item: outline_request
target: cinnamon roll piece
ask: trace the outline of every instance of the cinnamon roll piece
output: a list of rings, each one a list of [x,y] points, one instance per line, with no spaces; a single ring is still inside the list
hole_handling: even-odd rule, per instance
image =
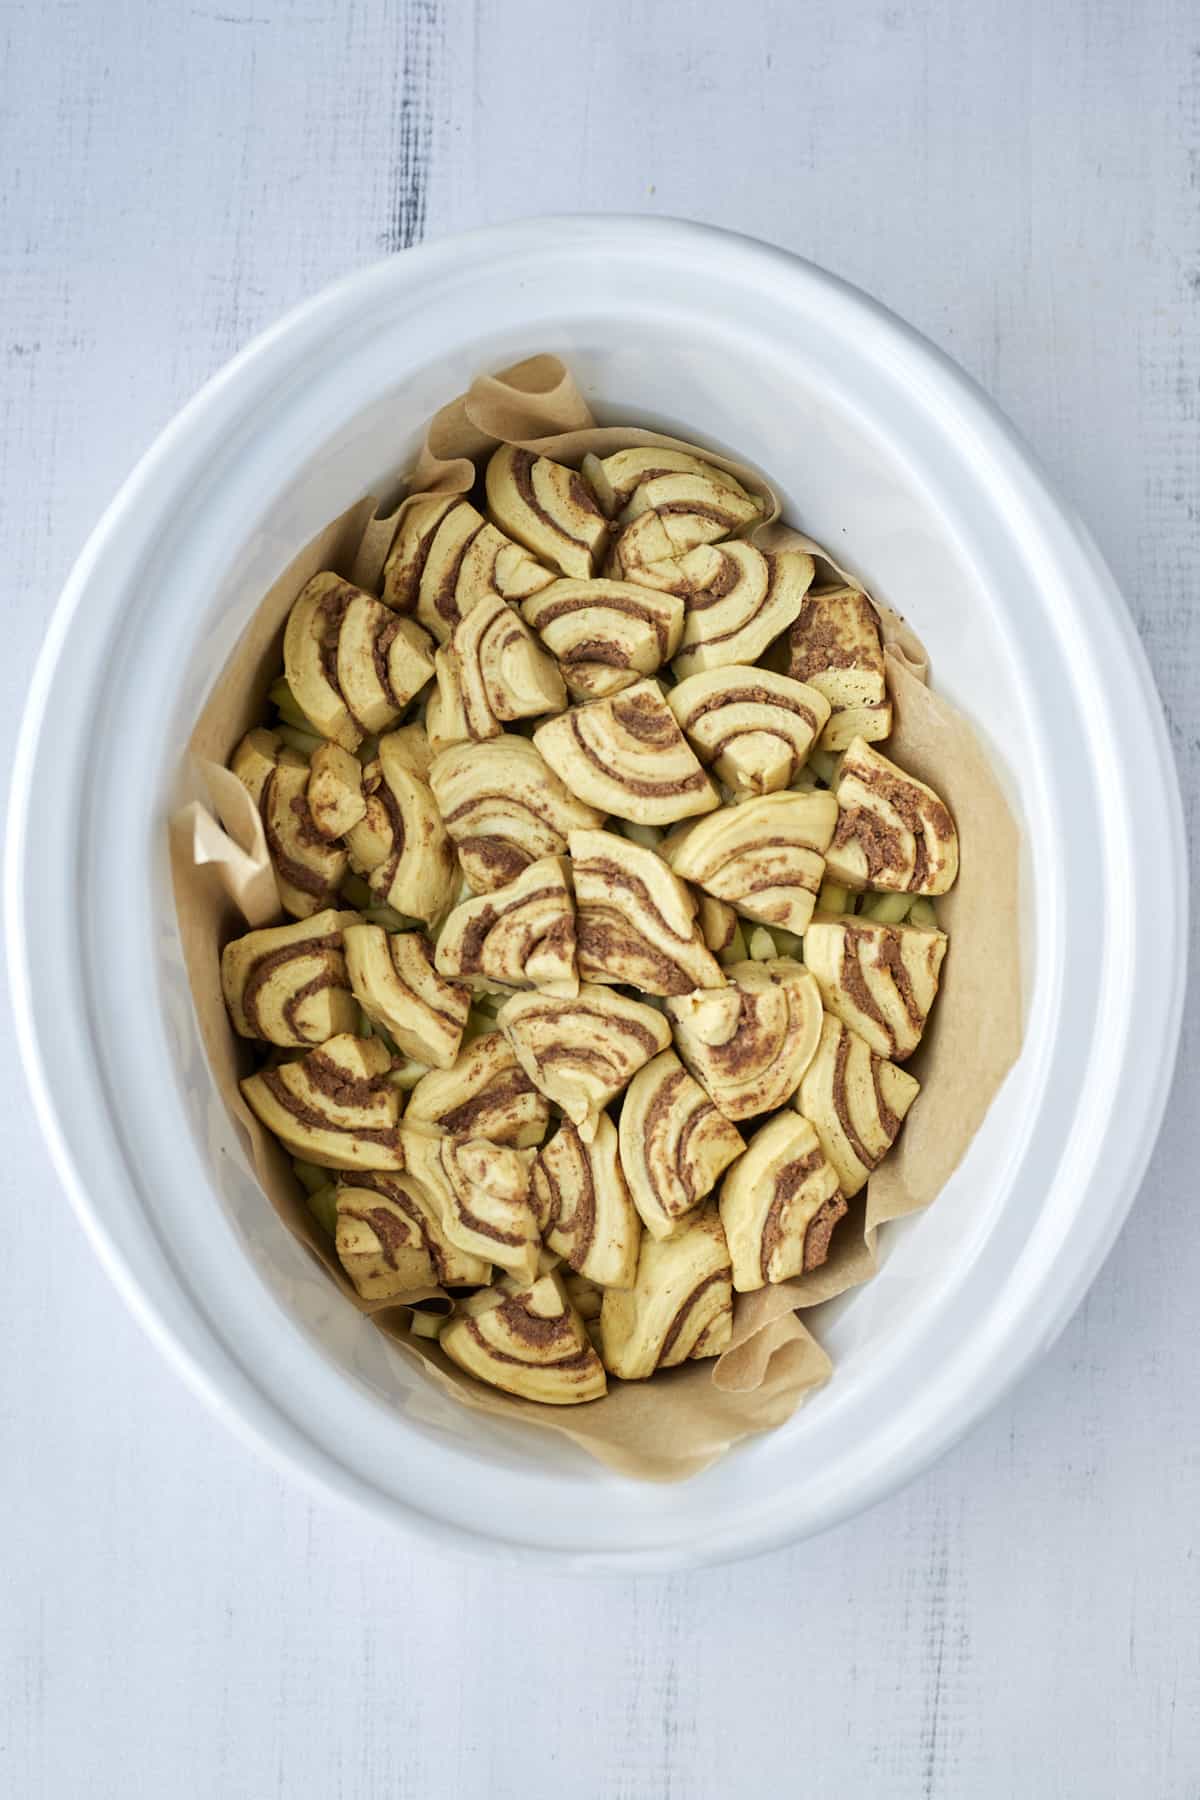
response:
[[[498,1145],[477,1137],[445,1136],[404,1127],[401,1136],[407,1167],[435,1198],[445,1236],[463,1251],[503,1268],[524,1284],[535,1280],[542,1241],[530,1196],[530,1173],[535,1151]]]
[[[588,579],[609,538],[609,526],[581,473],[512,444],[503,444],[493,453],[486,468],[485,483],[489,511],[498,526],[531,553],[566,576]]]
[[[566,705],[566,688],[554,659],[540,646],[518,612],[495,594],[483,597],[455,628],[450,643],[437,650],[435,661],[437,687],[428,704],[425,721],[435,754],[457,743],[482,741],[501,735],[504,722],[561,711]]]
[[[443,1070],[454,1066],[471,1006],[466,988],[443,979],[436,966],[431,941],[420,931],[389,933],[380,926],[366,923],[347,926],[343,934],[347,969],[354,994],[368,1018],[388,1032],[401,1052],[412,1060]]]
[[[401,614],[415,613],[423,626],[442,644],[448,640],[457,624],[485,595],[498,594],[502,599],[521,600],[554,580],[552,569],[544,568],[484,518],[467,500],[458,496],[431,495],[414,500],[407,508],[383,571],[383,602]]]
[[[586,1143],[573,1123],[567,1119],[540,1152],[532,1174],[532,1195],[540,1230],[550,1248],[559,1253],[570,1268],[602,1287],[630,1287],[636,1272],[641,1228],[619,1160],[617,1129],[607,1114],[600,1114],[594,1138]]]
[[[604,459],[586,458],[583,466],[605,510],[617,518],[620,529],[610,558],[615,572],[626,571],[720,540],[757,522],[764,512],[762,500],[748,493],[732,474],[687,452],[639,447]]]
[[[459,1313],[440,1331],[440,1349],[469,1374],[488,1385],[529,1400],[556,1405],[579,1404],[602,1397],[606,1391],[605,1372],[579,1316],[567,1298],[560,1276],[551,1272],[524,1289],[506,1280],[464,1302]]]
[[[414,722],[397,728],[388,734],[392,753],[414,775],[424,783],[429,784],[434,753],[423,722]]]
[[[885,664],[878,617],[866,595],[851,586],[810,590],[787,638],[787,671],[792,677],[820,691],[830,703],[831,713],[818,742],[821,750],[840,752],[857,736],[872,742],[889,736],[892,726],[892,710],[887,693]]]
[[[549,856],[530,864],[508,886],[460,903],[449,915],[437,942],[437,968],[442,974],[481,989],[534,987],[570,997],[578,992],[576,965],[576,920],[564,859]]]
[[[426,1127],[455,1136],[481,1138],[522,1148],[541,1143],[550,1116],[547,1102],[523,1070],[505,1036],[499,1030],[480,1035],[462,1048],[452,1068],[423,1075],[412,1090],[405,1115],[405,1125]]]
[[[713,766],[717,775],[739,798],[770,793],[790,786],[803,766],[829,715],[829,702],[815,690],[782,674],[764,669],[729,665],[692,674],[668,693],[667,699],[675,718],[703,764]]]
[[[246,735],[235,750],[230,766],[258,804],[281,905],[292,916],[303,919],[331,907],[349,865],[345,848],[330,844],[317,827],[306,796],[311,774],[305,757],[284,746],[276,733],[260,728]]]
[[[835,1169],[843,1195],[850,1197],[859,1191],[895,1141],[903,1121],[919,1091],[919,1083],[907,1071],[876,1055],[862,1037],[827,1012],[823,1018],[819,1046],[803,1077],[794,1104],[815,1129],[826,1157]]]
[[[854,916],[831,918],[819,914],[805,936],[805,962],[819,986],[826,1008],[862,1037],[878,1057],[904,1062],[918,1046],[938,987],[940,969],[948,939],[940,930],[902,924],[887,924]]]
[[[323,838],[329,841],[340,839],[366,816],[366,803],[362,791],[362,765],[359,758],[333,742],[323,742],[309,758],[309,777],[306,799],[314,827]]]
[[[261,808],[263,791],[284,750],[284,744],[277,732],[264,726],[250,730],[240,741],[230,758],[229,767],[246,788],[255,804]]]
[[[659,853],[677,874],[732,905],[746,917],[800,934],[808,928],[825,868],[824,856],[837,822],[837,804],[829,792],[814,790],[777,792],[750,799],[672,832],[660,844]]]
[[[719,1208],[732,1262],[734,1289],[749,1292],[813,1270],[826,1260],[833,1229],[847,1210],[837,1171],[826,1156],[817,1133],[807,1119],[783,1111],[765,1123],[751,1136],[744,1155],[722,1183]]]
[[[289,1048],[315,1045],[351,1030],[357,1019],[357,1008],[352,994],[343,951],[343,928],[358,923],[358,914],[329,909],[297,923],[252,931],[227,944],[220,959],[223,992],[233,1027],[242,1036]]]
[[[728,1247],[716,1206],[708,1204],[686,1218],[667,1238],[643,1234],[635,1282],[631,1290],[606,1290],[601,1311],[601,1353],[608,1372],[627,1380],[647,1379],[658,1368],[675,1366],[687,1360],[718,1355],[730,1345],[732,1326],[732,1274]]]
[[[560,1106],[587,1143],[593,1141],[602,1109],[624,1088],[638,1068],[670,1042],[670,1030],[660,1011],[596,985],[584,984],[575,999],[563,999],[535,992],[514,995],[499,1012],[499,1023],[528,1077],[548,1099]]]
[[[535,730],[534,743],[546,760],[559,770],[569,789],[586,803],[632,822],[661,825],[711,810],[718,805],[718,795],[690,749],[656,683],[645,680],[611,698],[593,701],[549,720]]]
[[[745,490],[732,474],[689,451],[656,446],[636,446],[600,458],[590,453],[582,458],[581,470],[606,517],[614,520],[626,509],[638,488],[648,481],[670,476],[682,475],[711,480],[733,495],[744,494]]]
[[[682,643],[672,665],[680,679],[720,666],[754,663],[800,614],[815,569],[811,557],[792,549],[767,554],[745,542],[700,547],[679,558],[640,567],[633,573],[637,581],[684,598],[685,614]]]
[[[447,1237],[434,1196],[410,1175],[359,1173],[340,1183],[336,1191],[335,1246],[339,1260],[363,1300],[373,1302],[399,1299],[420,1289],[435,1286],[481,1286],[491,1281],[491,1260],[468,1253]]]
[[[833,789],[839,808],[838,822],[826,856],[827,873],[835,882],[850,888],[936,896],[948,892],[958,872],[958,836],[949,810],[936,792],[876,751],[861,737],[853,738],[841,759]]]
[[[605,814],[575,797],[530,740],[512,733],[484,744],[458,746],[438,756],[429,778],[446,830],[457,849],[463,875],[478,895],[509,885],[531,862],[566,854],[569,830],[601,825]]]
[[[398,617],[379,601],[333,573],[321,572],[305,586],[289,614],[284,640],[285,675],[296,700],[316,731],[353,753],[365,736],[382,731],[398,720],[405,707],[433,675],[432,647],[426,633],[412,621]]]
[[[707,947],[717,956],[730,951],[735,942],[738,925],[737,913],[732,906],[707,894],[701,893],[698,897],[698,922]]]
[[[402,1170],[405,1164],[397,1128],[400,1104],[398,1091],[386,1081],[392,1059],[383,1041],[341,1034],[326,1041],[299,1060],[281,1063],[277,1068],[260,1070],[239,1084],[249,1107],[291,1155],[322,1167],[347,1170]]]
[[[569,690],[576,699],[602,698],[629,687],[643,675],[653,674],[675,654],[683,630],[684,603],[674,594],[658,593],[631,582],[597,579],[557,581],[523,604],[521,613],[557,658]]]
[[[589,1336],[593,1336],[592,1327],[594,1323],[597,1335],[604,1291],[595,1283],[572,1271],[563,1270],[564,1290],[589,1329]]]
[[[365,817],[348,833],[351,861],[365,876],[373,894],[400,913],[432,924],[449,906],[455,886],[455,856],[430,787],[415,771],[411,742],[398,732],[379,739],[378,756],[364,771]]]
[[[729,985],[666,1001],[680,1056],[725,1118],[736,1121],[776,1108],[792,1097],[820,1039],[821,998],[814,978],[801,964],[783,958],[735,964],[726,969]]]
[[[705,1091],[684,1068],[674,1051],[668,1048],[655,1057],[634,1076],[625,1093],[619,1123],[620,1157],[632,1199],[648,1231],[655,1237],[666,1237],[680,1220],[707,1196],[724,1170],[741,1155],[744,1147],[740,1133],[717,1109]]]
[[[654,995],[683,994],[695,988],[722,986],[725,977],[704,942],[696,918],[696,900],[689,890],[654,851],[609,831],[572,831],[568,838],[577,912],[576,927],[580,975],[584,980],[635,987]]]

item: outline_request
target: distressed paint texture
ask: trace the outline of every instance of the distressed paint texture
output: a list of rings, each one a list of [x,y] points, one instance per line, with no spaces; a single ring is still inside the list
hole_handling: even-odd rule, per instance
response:
[[[5,9],[0,204],[0,523],[4,562],[0,730],[9,742],[45,617],[88,526],[149,439],[208,374],[290,304],[384,249],[505,217],[577,207],[689,214],[778,239],[872,289],[977,373],[1026,432],[1099,539],[1128,593],[1160,680],[1196,842],[1200,801],[1200,21],[1190,0],[809,1],[748,7],[515,0],[230,0],[170,8],[144,1],[11,0]],[[1200,1792],[1200,1373],[1195,1352],[1199,1052],[1194,1007],[1166,1130],[1131,1224],[1081,1312],[1046,1361],[970,1440],[908,1490],[814,1545],[704,1577],[575,1586],[503,1567],[455,1565],[328,1507],[257,1462],[184,1392],[127,1318],[73,1224],[34,1131],[8,1048],[0,1361],[0,1792],[16,1796],[245,1795],[729,1796],[798,1793],[985,1800],[1194,1800]]]

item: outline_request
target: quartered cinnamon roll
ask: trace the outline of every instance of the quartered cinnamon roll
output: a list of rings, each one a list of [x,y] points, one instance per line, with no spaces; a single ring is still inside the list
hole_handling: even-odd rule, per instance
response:
[[[358,914],[330,909],[294,924],[252,931],[227,944],[221,957],[223,995],[235,1030],[241,1035],[289,1048],[315,1045],[352,1030],[358,1017],[344,957],[343,928],[358,923]]]
[[[387,735],[394,756],[419,779],[429,785],[434,754],[423,722],[415,721],[409,724],[398,727]]]
[[[905,1070],[876,1055],[862,1037],[827,1012],[824,1017],[818,1048],[802,1079],[794,1105],[814,1127],[826,1157],[836,1170],[841,1190],[848,1197],[858,1192],[896,1139],[902,1123],[918,1093],[920,1084]]]
[[[611,698],[596,700],[544,722],[534,733],[534,744],[580,800],[624,819],[659,826],[714,809],[718,804],[718,795],[688,745],[656,683],[645,680]]]
[[[596,580],[559,580],[522,604],[522,614],[557,658],[568,688],[575,699],[602,698],[628,687],[642,676],[653,674],[676,653],[683,628],[684,603],[674,594],[654,592],[631,582]]]
[[[314,827],[323,838],[332,841],[342,837],[366,816],[366,802],[362,790],[362,765],[359,758],[333,742],[323,742],[310,756],[306,800]]]
[[[800,614],[815,569],[811,557],[791,549],[767,554],[746,542],[702,546],[681,557],[637,568],[632,574],[637,581],[683,598],[685,614],[681,645],[673,662],[680,679],[719,666],[754,663]]]
[[[458,746],[439,755],[429,777],[444,826],[456,848],[464,876],[475,893],[486,893],[510,884],[532,861],[566,854],[569,830],[601,825],[605,814],[572,794],[532,741],[510,733],[484,744]]]
[[[675,1366],[689,1359],[716,1356],[729,1346],[732,1328],[732,1289],[729,1251],[716,1206],[707,1205],[687,1217],[668,1238],[643,1235],[634,1286],[629,1290],[606,1290],[601,1311],[601,1353],[608,1372],[627,1380],[647,1379],[657,1368]]]
[[[757,1130],[747,1144],[745,1154],[724,1179],[718,1205],[731,1256],[735,1290],[746,1293],[818,1268],[827,1258],[832,1231],[847,1210],[836,1169],[826,1155],[815,1129],[807,1119],[789,1111],[776,1115]]]
[[[701,893],[698,897],[698,921],[707,947],[717,956],[730,951],[735,942],[738,925],[737,913],[732,906],[707,894]]]
[[[388,1032],[405,1056],[438,1069],[450,1069],[457,1057],[470,1008],[470,998],[465,988],[444,979],[435,966],[433,946],[425,934],[416,931],[389,933],[380,926],[366,923],[347,926],[343,934],[347,968],[354,995],[369,1018]]]
[[[458,496],[429,495],[414,500],[407,506],[383,572],[383,602],[401,614],[415,613],[420,622],[440,643],[446,643],[458,622],[485,596],[495,594],[510,600],[521,600],[554,580],[553,571],[541,565],[491,524],[466,500]]]
[[[263,792],[268,781],[285,749],[284,743],[276,731],[265,727],[258,727],[251,730],[241,739],[230,758],[229,767],[246,788],[255,804],[261,808]]]
[[[230,766],[258,803],[281,905],[287,913],[302,919],[333,906],[349,863],[344,847],[330,843],[317,826],[308,802],[310,771],[307,759],[285,746],[276,734],[263,728],[248,733],[235,750]]]
[[[398,720],[408,703],[433,675],[432,647],[426,633],[413,621],[398,617],[379,601],[338,576],[327,572],[315,575],[300,594],[289,615],[284,638],[285,675],[296,701],[317,731],[349,751],[356,751],[364,736],[383,731]]]
[[[449,906],[455,886],[455,857],[430,786],[417,774],[410,740],[398,732],[380,738],[377,758],[364,769],[363,785],[366,807],[365,816],[348,834],[351,862],[365,876],[373,894],[402,914],[432,924]]]
[[[788,958],[735,964],[726,969],[728,986],[667,1000],[666,1004],[680,1056],[726,1118],[735,1121],[774,1109],[792,1097],[817,1046],[821,1024],[821,998],[815,979],[804,967]]]
[[[501,1009],[499,1023],[529,1079],[572,1120],[587,1143],[593,1141],[602,1109],[624,1088],[638,1068],[669,1043],[671,1032],[662,1014],[654,1008],[596,985],[582,985],[576,999],[561,999],[535,992],[514,995]]]
[[[959,841],[949,809],[932,789],[897,766],[859,737],[852,739],[840,761],[833,790],[839,809],[838,822],[825,859],[829,877],[846,887],[937,896],[946,893],[957,878]]]
[[[583,468],[606,511],[617,518],[620,529],[612,551],[613,570],[618,573],[678,555],[728,536],[757,522],[763,516],[763,503],[728,472],[689,453],[666,449],[636,448],[603,459],[585,458]]]
[[[789,786],[801,770],[829,715],[829,702],[815,690],[771,670],[729,665],[690,675],[668,693],[667,699],[675,718],[703,764],[712,765],[716,774],[739,798],[769,793]]]
[[[530,1195],[530,1173],[535,1151],[498,1145],[477,1137],[438,1135],[405,1125],[400,1132],[407,1167],[435,1198],[445,1236],[463,1251],[505,1269],[523,1284],[533,1281],[537,1271],[541,1239]]]
[[[491,1260],[471,1254],[452,1242],[443,1227],[440,1209],[433,1195],[409,1174],[357,1174],[340,1183],[337,1189],[335,1246],[340,1262],[363,1300],[373,1302],[394,1300],[432,1286],[481,1286],[491,1281]]]
[[[859,917],[829,918],[822,915],[813,920],[805,939],[805,962],[817,982],[826,1008],[863,1037],[877,1056],[901,1062],[914,1052],[920,1040],[938,987],[940,967],[947,947],[947,936],[936,929],[901,924],[889,925]]]
[[[406,1127],[426,1127],[456,1136],[484,1138],[496,1143],[527,1147],[541,1143],[549,1120],[549,1105],[521,1067],[509,1043],[500,1030],[480,1035],[462,1048],[452,1068],[423,1075],[412,1090],[405,1115]]]
[[[385,1080],[392,1064],[390,1054],[379,1038],[361,1039],[345,1033],[331,1038],[299,1060],[260,1070],[239,1084],[249,1107],[293,1156],[329,1169],[401,1170],[405,1165],[397,1128],[400,1104],[398,1091]]]
[[[824,856],[837,822],[837,805],[831,793],[816,790],[775,792],[728,807],[667,835],[658,851],[676,873],[730,904],[747,917],[800,934],[808,928],[824,872]]]
[[[580,976],[586,981],[632,986],[654,995],[681,994],[698,987],[717,987],[725,982],[722,971],[704,942],[696,917],[696,901],[688,889],[655,852],[609,831],[573,831],[568,838],[577,912],[576,925]]]
[[[435,659],[437,687],[428,704],[425,721],[435,754],[457,743],[488,740],[501,734],[505,722],[561,711],[566,705],[566,688],[554,659],[542,648],[517,611],[496,595],[483,597],[455,628],[450,643],[438,649]]]
[[[551,1272],[525,1288],[506,1280],[464,1302],[459,1313],[440,1331],[439,1348],[465,1371],[486,1384],[518,1396],[545,1404],[568,1405],[598,1399],[607,1391],[604,1370],[579,1315],[568,1300],[560,1277]]]
[[[666,1237],[682,1218],[707,1196],[724,1170],[741,1155],[744,1146],[739,1132],[717,1109],[706,1092],[684,1068],[673,1049],[659,1053],[633,1077],[624,1095],[619,1122],[620,1158],[632,1199],[648,1231],[655,1237]]]
[[[874,742],[891,734],[892,708],[888,699],[884,659],[878,617],[865,594],[851,586],[810,590],[787,638],[787,669],[791,676],[822,692],[832,709],[819,741],[820,749],[836,752],[845,748],[855,736]]]
[[[498,527],[544,562],[570,577],[589,578],[609,541],[609,526],[580,472],[508,443],[495,450],[488,463],[485,481],[488,508]]]
[[[570,997],[578,992],[575,912],[564,858],[546,857],[530,864],[508,885],[459,904],[448,917],[437,944],[437,966],[441,973],[482,989],[534,987]]]
[[[617,1129],[607,1114],[600,1114],[592,1141],[586,1143],[573,1123],[567,1119],[540,1152],[532,1175],[532,1193],[541,1232],[550,1248],[560,1254],[569,1267],[604,1288],[632,1286],[637,1266],[641,1227],[619,1160]]]

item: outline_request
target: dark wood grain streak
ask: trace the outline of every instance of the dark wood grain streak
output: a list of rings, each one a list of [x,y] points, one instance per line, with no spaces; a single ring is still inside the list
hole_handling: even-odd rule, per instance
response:
[[[394,151],[389,197],[389,216],[384,239],[385,248],[397,252],[420,242],[425,235],[433,141],[433,91],[440,63],[444,26],[440,0],[408,0],[404,7],[401,52],[395,75]]]

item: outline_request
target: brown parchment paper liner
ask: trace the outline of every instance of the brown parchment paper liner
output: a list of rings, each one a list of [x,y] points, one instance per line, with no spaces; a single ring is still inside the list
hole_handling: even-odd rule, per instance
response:
[[[610,1382],[608,1397],[583,1407],[559,1409],[533,1404],[478,1385],[452,1365],[432,1340],[410,1336],[402,1302],[363,1305],[310,1214],[286,1154],[246,1108],[236,1082],[250,1067],[250,1053],[228,1026],[219,980],[219,951],[232,936],[279,915],[258,812],[224,767],[241,736],[265,716],[267,689],[281,665],[283,627],[292,601],[312,574],[328,567],[377,592],[386,558],[411,498],[427,492],[468,493],[478,480],[477,461],[499,442],[512,442],[570,463],[640,444],[693,451],[727,469],[767,501],[765,521],[750,535],[763,549],[795,545],[818,558],[818,583],[854,581],[813,541],[778,523],[778,499],[761,471],[692,443],[635,428],[598,426],[568,372],[555,356],[542,355],[477,381],[431,420],[403,502],[382,514],[368,497],[315,537],[270,590],[219,678],[189,743],[195,777],[210,802],[193,801],[173,822],[172,863],[183,950],[203,1041],[220,1094],[243,1135],[256,1173],[276,1212],[327,1269],[340,1290],[456,1401],[473,1410],[558,1431],[613,1469],[640,1479],[676,1480],[698,1473],[745,1435],[780,1425],[832,1371],[830,1359],[796,1314],[868,1279],[875,1271],[878,1226],[927,1206],[958,1163],[1019,1048],[1021,1024],[1017,932],[1018,830],[970,724],[925,685],[928,663],[922,644],[898,616],[879,603],[896,725],[886,751],[942,793],[956,819],[962,856],[958,883],[937,908],[951,939],[937,1005],[911,1068],[924,1086],[896,1147],[851,1206],[824,1267],[796,1281],[735,1297],[733,1341],[721,1358],[660,1373],[647,1383]],[[434,1288],[404,1298],[444,1297]]]

